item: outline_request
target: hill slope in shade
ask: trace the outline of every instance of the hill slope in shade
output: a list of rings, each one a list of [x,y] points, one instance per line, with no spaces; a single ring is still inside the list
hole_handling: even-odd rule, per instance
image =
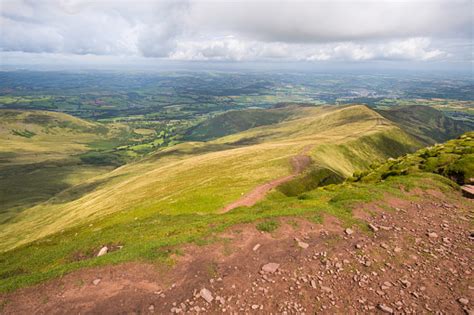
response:
[[[87,179],[109,171],[113,168],[102,165],[83,164],[79,156],[91,150],[90,146],[99,141],[112,138],[123,131],[122,129],[82,120],[66,114],[43,111],[32,111],[0,110],[0,224],[15,217],[19,212],[40,202],[47,200],[56,194]]]
[[[229,111],[218,115],[199,124],[188,131],[185,136],[185,140],[196,141],[204,141],[211,140],[260,126],[275,124],[287,119],[293,114],[298,113],[288,108],[281,108],[279,109],[252,109]]]
[[[159,213],[166,215],[201,214],[214,213],[259,185],[291,173],[290,159],[309,147],[308,154],[312,159],[315,166],[331,170],[344,177],[350,176],[357,169],[366,169],[372,161],[380,161],[388,157],[411,151],[420,145],[396,126],[365,106],[355,106],[340,107],[331,106],[295,109],[300,118],[268,126],[262,126],[206,143],[184,143],[157,153],[140,162],[127,165],[79,185],[76,199],[54,199],[26,210],[17,217],[15,223],[4,225],[0,235],[0,242],[3,249],[11,248],[69,227],[96,219],[112,213],[139,213],[144,216]],[[237,146],[245,140],[255,144],[245,146]]]
[[[432,144],[436,142],[442,142],[456,137],[465,132],[474,130],[474,124],[464,121],[455,120],[443,114],[442,112],[428,106],[416,105],[411,106],[401,106],[386,110],[377,110],[380,114],[389,120],[399,125],[405,131],[426,145]]]

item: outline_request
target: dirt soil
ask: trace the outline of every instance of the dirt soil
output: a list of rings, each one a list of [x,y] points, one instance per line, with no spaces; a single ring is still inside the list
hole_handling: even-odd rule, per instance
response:
[[[218,212],[224,213],[229,211],[238,207],[246,206],[248,207],[252,206],[257,202],[263,199],[268,192],[272,189],[280,185],[293,179],[304,171],[311,163],[311,158],[305,154],[308,152],[309,148],[305,148],[302,154],[292,157],[291,161],[292,169],[293,169],[292,174],[282,177],[273,180],[256,187],[250,192],[245,195],[241,198],[229,204],[223,208]]]
[[[353,214],[373,225],[372,231],[343,227],[334,217],[326,216],[322,225],[297,218],[281,218],[281,227],[271,234],[257,231],[254,224],[237,225],[221,235],[222,241],[203,246],[191,245],[182,248],[183,254],[175,257],[175,264],[166,268],[144,263],[131,263],[77,271],[55,280],[0,296],[3,314],[200,314],[242,313],[247,314],[452,314],[474,314],[473,251],[474,239],[472,225],[474,214],[474,201],[462,198],[460,193],[445,194],[439,191],[418,191],[416,201],[402,200],[387,196],[384,201],[357,206]]]

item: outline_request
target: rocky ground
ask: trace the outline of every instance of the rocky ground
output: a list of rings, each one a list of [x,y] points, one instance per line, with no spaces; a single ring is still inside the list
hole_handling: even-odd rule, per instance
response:
[[[239,225],[220,235],[221,241],[203,246],[190,245],[182,249],[182,254],[176,256],[174,266],[162,267],[141,263],[133,263],[78,271],[56,280],[1,296],[4,314],[107,313],[196,314],[200,313],[321,314],[404,314],[474,314],[473,250],[474,238],[472,224],[474,216],[474,202],[456,193],[446,195],[438,191],[416,191],[417,199],[403,200],[387,196],[383,202],[361,205],[354,210],[353,214],[371,225],[366,229],[356,226],[346,227],[333,217],[325,216],[323,225],[296,218],[281,219],[281,227],[273,233],[257,232],[255,224]]]

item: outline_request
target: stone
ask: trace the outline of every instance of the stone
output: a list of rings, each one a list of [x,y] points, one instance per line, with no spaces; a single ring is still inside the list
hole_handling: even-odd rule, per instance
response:
[[[349,235],[353,234],[354,232],[352,229],[348,228],[346,228],[345,231],[346,234]]]
[[[374,225],[373,224],[369,224],[368,227],[374,232],[376,232],[380,229],[378,228]]]
[[[403,250],[399,247],[395,247],[394,250],[395,253],[398,253],[402,251]]]
[[[323,292],[330,293],[332,292],[332,289],[328,287],[324,286],[321,286],[321,289]]]
[[[297,243],[299,247],[304,248],[302,249],[307,249],[309,246],[309,244],[301,241],[298,241]]]
[[[103,256],[103,255],[107,254],[108,250],[108,248],[109,247],[105,246],[101,248],[97,255],[97,257]]]
[[[204,288],[200,290],[200,295],[206,302],[211,303],[214,299],[211,292],[208,289]]]
[[[260,247],[261,245],[260,244],[256,244],[253,248],[253,251],[257,251]]]
[[[95,279],[94,281],[93,279],[93,284],[96,285],[98,285],[101,281],[101,279]]]
[[[377,307],[382,311],[389,314],[393,314],[394,312],[394,310],[393,309],[389,307],[384,304],[378,304],[378,306]]]
[[[463,305],[467,305],[469,304],[469,300],[466,298],[462,297],[458,299],[458,302]]]
[[[280,265],[277,263],[268,263],[262,266],[262,271],[265,272],[269,273],[273,273],[277,271]]]
[[[310,284],[312,288],[316,288],[316,281],[315,280],[311,280],[310,283]]]
[[[461,187],[461,189],[463,196],[467,198],[474,199],[474,185],[465,185]]]
[[[429,238],[437,238],[438,237],[437,233],[433,232],[431,232],[427,234]]]
[[[259,308],[259,307],[260,306],[255,304],[250,307],[254,310],[255,310]]]

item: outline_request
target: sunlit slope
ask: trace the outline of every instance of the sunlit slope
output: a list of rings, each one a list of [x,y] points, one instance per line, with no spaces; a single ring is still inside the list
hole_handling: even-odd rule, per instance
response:
[[[205,143],[185,143],[160,152],[140,162],[124,166],[75,188],[80,191],[70,193],[62,199],[61,194],[49,201],[25,211],[16,218],[16,222],[3,226],[0,232],[1,249],[10,248],[60,230],[112,213],[120,211],[143,213],[162,213],[167,215],[214,213],[258,185],[291,173],[290,158],[306,149],[313,159],[314,164],[333,169],[346,177],[355,170],[367,168],[370,162],[412,150],[419,145],[396,126],[365,106],[299,108],[301,118],[273,125],[260,127]],[[387,146],[384,139],[391,139]],[[245,143],[249,145],[235,147]]]
[[[86,145],[98,139],[110,131],[104,126],[83,120],[66,114],[53,112],[41,111],[32,111],[0,110],[0,155],[2,164],[6,162],[18,164],[35,162],[36,163],[46,160],[59,160],[64,158],[64,156],[83,152],[87,149]]]
[[[101,167],[81,164],[77,155],[90,150],[89,145],[101,139],[109,137],[118,131],[107,126],[86,121],[66,114],[43,111],[32,111],[0,110],[0,224],[12,219],[21,211],[38,203],[47,200],[59,192],[67,188],[106,171],[110,171],[111,167]]]

